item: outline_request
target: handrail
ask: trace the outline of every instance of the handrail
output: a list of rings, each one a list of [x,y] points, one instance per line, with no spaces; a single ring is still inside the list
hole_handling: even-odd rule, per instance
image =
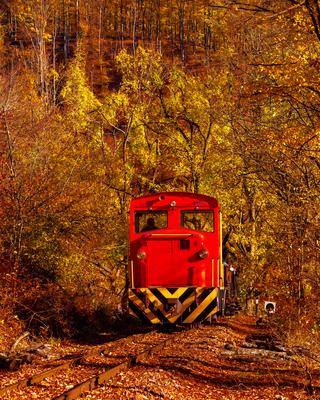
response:
[[[148,237],[155,238],[187,238],[192,236],[194,234],[190,233],[184,233],[186,234],[180,233],[153,233],[148,236]]]

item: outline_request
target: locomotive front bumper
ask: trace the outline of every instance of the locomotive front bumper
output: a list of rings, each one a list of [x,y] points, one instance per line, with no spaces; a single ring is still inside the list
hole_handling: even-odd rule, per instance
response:
[[[177,323],[186,324],[191,324],[203,321],[211,317],[219,312],[218,299],[219,288],[192,287],[172,288],[164,288],[134,288],[129,289],[128,298],[128,305],[130,314],[134,315],[145,323],[158,324],[173,324]]]

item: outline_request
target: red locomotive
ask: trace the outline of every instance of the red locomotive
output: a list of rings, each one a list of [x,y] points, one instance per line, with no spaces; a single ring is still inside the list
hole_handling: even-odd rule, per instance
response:
[[[224,310],[225,299],[224,276],[224,267],[222,263],[221,224],[221,217],[220,208],[217,200],[209,196],[190,193],[174,192],[167,192],[143,196],[132,200],[130,210],[130,239],[129,272],[130,283],[129,288],[129,311],[145,322],[156,324],[189,324],[203,321]]]

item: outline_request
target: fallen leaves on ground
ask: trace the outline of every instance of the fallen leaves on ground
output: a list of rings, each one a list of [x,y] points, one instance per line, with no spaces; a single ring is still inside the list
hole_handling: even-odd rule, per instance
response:
[[[235,318],[229,318],[225,324],[211,325],[204,325],[196,329],[178,334],[178,339],[151,357],[128,371],[120,373],[98,389],[86,394],[83,398],[89,400],[129,399],[139,400],[178,399],[191,400],[216,398],[222,400],[293,400],[320,399],[320,394],[308,395],[305,390],[308,383],[308,376],[292,356],[285,353],[241,347],[247,336],[262,329],[256,326],[252,317],[239,316]],[[110,351],[106,352],[103,358],[95,357],[88,359],[76,372],[72,369],[63,372],[63,376],[57,377],[54,384],[56,389],[60,385],[60,393],[72,386],[76,382],[105,369],[110,365],[120,363],[128,353],[135,354],[165,338],[169,334],[154,333],[146,335],[136,335],[108,344]],[[33,398],[53,399],[52,383],[47,381],[41,382],[41,392],[34,387],[14,393],[10,400],[21,400]],[[314,369],[313,378],[313,388],[319,386],[319,374]],[[19,379],[31,369],[27,367],[19,372]],[[88,351],[88,346],[80,346],[82,351]],[[80,351],[78,344],[73,351]]]

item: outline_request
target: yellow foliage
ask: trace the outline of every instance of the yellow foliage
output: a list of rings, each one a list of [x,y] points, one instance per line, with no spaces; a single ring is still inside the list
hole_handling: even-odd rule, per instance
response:
[[[73,122],[75,130],[85,130],[91,122],[90,113],[95,112],[101,105],[100,101],[97,99],[87,83],[85,71],[85,59],[80,47],[79,48],[73,61],[69,64],[66,83],[61,92],[61,95],[68,108],[69,117]]]

